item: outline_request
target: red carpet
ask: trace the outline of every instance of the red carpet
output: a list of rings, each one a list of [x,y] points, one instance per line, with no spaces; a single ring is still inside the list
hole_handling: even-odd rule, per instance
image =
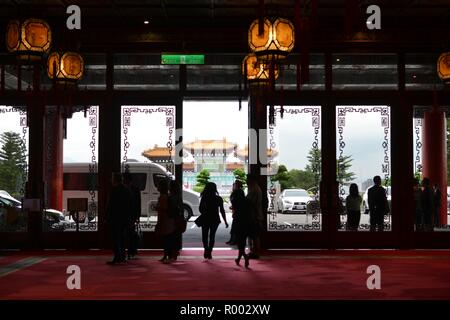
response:
[[[131,261],[125,265],[109,266],[104,263],[111,257],[106,253],[99,251],[67,252],[62,251],[50,252],[12,253],[0,258],[0,299],[106,299],[205,300],[253,299],[257,300],[272,299],[294,300],[305,299],[450,299],[450,251],[368,251],[364,250],[348,251],[269,251],[259,260],[251,260],[251,269],[247,270],[234,264],[235,251],[214,251],[214,260],[204,261],[201,250],[183,251],[180,260],[168,266],[159,262],[160,251],[147,251],[142,253],[139,259]],[[68,290],[66,286],[66,267],[73,264],[78,265],[81,269],[81,290]],[[381,269],[381,290],[368,290],[366,286],[368,276],[366,272],[368,265],[378,265]]]

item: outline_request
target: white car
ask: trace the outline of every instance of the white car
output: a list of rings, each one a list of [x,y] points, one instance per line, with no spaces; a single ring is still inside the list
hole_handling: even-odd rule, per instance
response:
[[[13,226],[14,229],[21,228],[26,228],[26,218],[25,214],[22,210],[22,203],[13,197],[7,192],[3,190],[0,190],[0,225],[5,227],[9,225]],[[43,231],[64,231],[70,224],[70,222],[66,221],[62,212],[52,209],[45,209],[43,212]]]
[[[278,198],[275,202],[276,210],[277,212],[286,213],[302,213],[306,214],[308,202],[313,201],[313,197],[310,196],[306,190],[302,189],[285,189]]]
[[[371,188],[369,187],[365,192],[363,196],[363,204],[364,212],[365,214],[369,214],[368,195],[368,190]],[[389,187],[382,187],[386,190],[387,198],[388,202],[390,211],[391,211],[391,186],[387,186]],[[390,214],[390,213],[391,212],[387,213]]]

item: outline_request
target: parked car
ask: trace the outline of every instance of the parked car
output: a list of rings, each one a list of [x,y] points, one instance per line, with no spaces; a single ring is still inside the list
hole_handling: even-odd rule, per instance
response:
[[[369,187],[365,192],[363,196],[363,204],[364,212],[365,214],[369,214],[368,195],[368,193]],[[387,186],[389,187],[383,187],[386,191],[387,198],[389,206],[389,215],[391,211],[391,186]]]
[[[162,166],[156,163],[143,163],[135,161],[130,161],[127,163],[134,183],[141,192],[141,217],[157,216],[155,208],[159,195],[157,188],[159,181],[164,180],[174,180],[174,176]],[[96,208],[97,206],[96,200],[92,205],[90,189],[93,186],[95,197],[97,200],[97,173],[89,173],[89,163],[64,163],[63,194],[63,210],[67,212],[67,198],[87,198],[89,204]],[[200,194],[189,189],[183,188],[182,192],[184,213],[186,219],[199,215]],[[95,215],[88,216],[90,221],[95,218]]]
[[[275,201],[276,211],[283,213],[302,213],[306,214],[308,202],[313,201],[313,197],[310,196],[306,190],[302,189],[285,189]]]
[[[22,210],[22,203],[5,191],[1,190],[0,193],[0,225],[4,226],[8,228],[12,227],[12,229],[18,231],[22,228],[26,228],[26,218],[25,214]],[[71,223],[65,220],[62,212],[52,209],[45,209],[43,212],[43,231],[62,231]]]

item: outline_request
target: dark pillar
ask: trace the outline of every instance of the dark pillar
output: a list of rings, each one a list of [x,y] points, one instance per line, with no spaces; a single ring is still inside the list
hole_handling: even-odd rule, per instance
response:
[[[250,89],[249,106],[248,110],[249,114],[249,129],[252,129],[249,133],[248,151],[249,171],[252,174],[257,177],[263,196],[267,193],[267,174],[265,173],[267,168],[267,107],[264,95],[264,87],[254,87]],[[267,234],[263,233],[261,237],[261,243],[262,249],[266,247]],[[267,214],[265,214],[263,223],[265,230],[267,225]]]
[[[40,199],[42,204],[44,199],[44,152],[45,148],[44,139],[44,129],[45,131],[44,117],[45,109],[44,100],[41,94],[38,90],[40,77],[39,66],[35,66],[34,73],[34,83],[32,95],[28,100],[27,111],[29,130],[29,163],[28,178],[26,192],[26,199]],[[31,248],[42,248],[41,238],[42,232],[42,212],[39,210],[30,210],[28,213],[28,246]]]
[[[321,125],[322,153],[322,175],[320,185],[320,202],[322,214],[322,226],[323,230],[328,236],[328,248],[333,250],[336,246],[336,236],[338,223],[340,218],[337,214],[338,188],[336,165],[336,107],[332,95],[332,54],[328,52],[325,56],[325,81],[326,97],[322,106],[322,121]]]
[[[413,245],[413,240],[412,236],[414,228],[415,206],[413,187],[413,179],[414,165],[412,160],[414,152],[413,143],[413,107],[408,98],[405,89],[405,53],[398,53],[398,99],[391,104],[391,166],[392,194],[392,230],[396,237],[397,246],[401,249],[410,249]]]
[[[440,224],[447,225],[447,199],[446,195],[447,185],[447,169],[446,126],[446,119],[445,114],[435,103],[431,111],[424,112],[423,133],[423,146],[422,150],[423,172],[423,177],[427,177],[431,180],[431,185],[437,184],[442,193],[440,213]]]
[[[62,202],[63,196],[63,120],[61,111],[59,107],[48,107],[45,114],[46,118],[45,123],[45,138],[46,144],[45,157],[45,176],[47,191],[47,207],[56,210],[62,211],[63,206]]]
[[[109,241],[109,234],[105,222],[106,206],[111,187],[111,178],[113,172],[120,172],[121,168],[121,160],[120,156],[121,152],[121,104],[114,101],[113,90],[113,56],[110,52],[107,56],[107,92],[105,102],[99,106],[99,144],[98,155],[99,159],[98,172],[98,181],[99,185],[98,200],[98,222],[99,244],[101,248],[107,248]]]

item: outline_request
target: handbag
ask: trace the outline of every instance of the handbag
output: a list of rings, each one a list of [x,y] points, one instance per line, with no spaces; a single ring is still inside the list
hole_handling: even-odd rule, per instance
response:
[[[198,227],[202,227],[202,226],[204,222],[204,220],[203,215],[200,215],[194,222]]]

